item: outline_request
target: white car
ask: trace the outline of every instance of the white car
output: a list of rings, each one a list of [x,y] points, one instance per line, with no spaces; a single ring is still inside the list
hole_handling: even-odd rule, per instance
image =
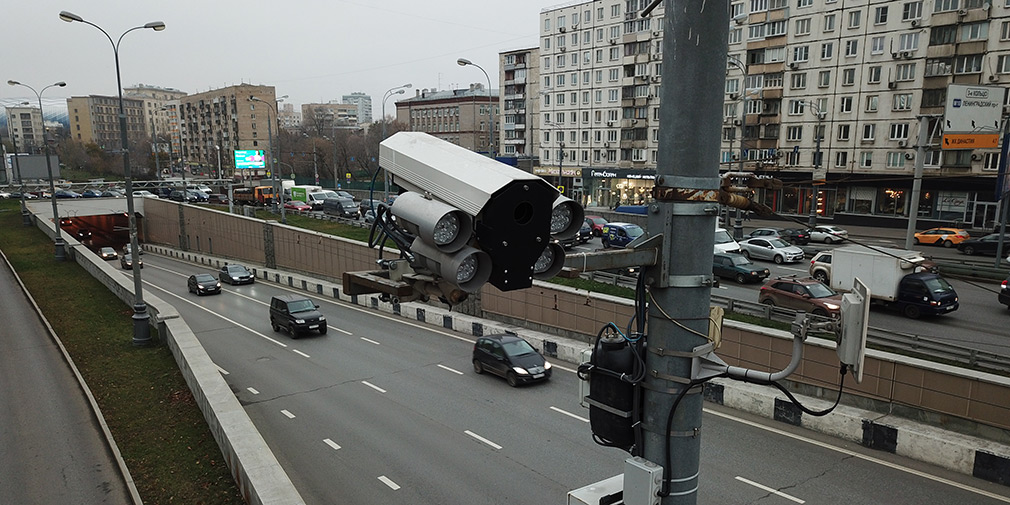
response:
[[[154,194],[146,190],[137,190],[132,192],[134,197],[155,198],[159,198]]]
[[[810,241],[813,242],[836,243],[842,242],[848,238],[848,232],[845,230],[839,227],[831,225],[819,225],[814,228],[810,229]]]
[[[778,238],[763,238],[758,237],[744,240],[739,242],[743,255],[749,258],[755,259],[772,260],[777,264],[797,262],[803,260],[804,256],[804,251],[800,248]]]
[[[7,199],[11,197],[11,193],[3,191],[0,191],[0,199]]]

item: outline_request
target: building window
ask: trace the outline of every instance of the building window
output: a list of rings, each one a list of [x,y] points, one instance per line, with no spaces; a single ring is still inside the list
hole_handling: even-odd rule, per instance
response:
[[[909,127],[908,123],[890,123],[889,140],[907,140],[908,137]]]
[[[1010,72],[1010,56],[1006,55],[1000,55],[998,58],[997,73],[1005,74]]]
[[[793,48],[793,62],[804,62],[808,61],[809,55],[809,46],[797,46]]]
[[[919,32],[913,32],[911,33],[904,33],[899,36],[899,51],[912,51],[917,50],[919,42]]]
[[[813,4],[813,0],[798,0],[797,3],[797,8],[802,8],[811,7]]]
[[[959,0],[934,0],[934,13],[945,12],[953,11],[958,9]]]
[[[804,71],[800,73],[795,73],[791,74],[790,80],[791,84],[790,89],[805,89],[807,81],[807,75]]]
[[[983,40],[988,39],[988,30],[989,24],[988,20],[983,22],[971,23],[960,25],[959,42],[965,42]]]
[[[853,98],[850,96],[844,96],[839,98],[839,113],[852,113],[852,106]]]
[[[854,85],[855,77],[855,69],[853,68],[842,69],[842,86],[850,86]]]
[[[952,59],[948,58],[940,58],[936,59],[927,59],[926,63],[924,76],[928,77],[945,75],[949,75],[952,73],[953,67]]]
[[[902,21],[909,21],[915,19],[920,19],[922,15],[922,0],[904,3],[902,7]]]
[[[858,40],[856,39],[846,41],[845,46],[845,57],[854,57],[858,55]]]
[[[954,67],[954,74],[964,74],[981,72],[983,55],[979,54],[972,55],[965,55],[956,57]]]
[[[877,112],[878,108],[879,97],[876,95],[870,95],[866,97],[866,105],[865,112]]]
[[[833,43],[829,42],[825,43],[822,43],[821,48],[821,60],[831,59],[833,55]]]
[[[835,167],[845,167],[847,164],[847,151],[840,151],[836,152]]]
[[[795,35],[800,36],[805,35],[809,35],[811,32],[811,18],[805,18],[796,20],[795,25]]]
[[[903,168],[905,160],[904,157],[904,153],[900,152],[890,151],[887,154],[886,164],[886,168],[893,169],[898,169]]]
[[[848,29],[854,29],[859,28],[861,23],[861,17],[862,11],[859,10],[849,11],[848,24]]]
[[[867,82],[870,84],[875,84],[880,83],[881,77],[881,66],[871,66],[867,68]]]
[[[863,125],[862,141],[866,142],[869,141],[873,141],[875,137],[875,123],[867,123]]]
[[[882,7],[876,7],[874,15],[874,24],[878,25],[885,24],[887,20],[888,10],[887,5]]]
[[[837,139],[840,141],[846,141],[850,140],[850,125],[846,124],[838,124],[838,132]]]
[[[876,55],[883,54],[885,46],[885,36],[877,36],[871,38],[871,54]]]
[[[916,63],[905,63],[896,65],[895,81],[911,81],[915,80],[915,73]]]
[[[862,151],[860,159],[860,167],[865,168],[871,168],[872,164],[872,152],[866,151]]]
[[[787,129],[787,141],[798,141],[802,140],[802,126],[788,126]]]
[[[818,87],[829,87],[831,83],[831,71],[829,70],[819,71],[818,78]]]
[[[946,98],[946,88],[937,88],[933,89],[924,89],[921,103],[921,107],[941,107],[945,106]]]
[[[912,99],[913,95],[910,93],[901,93],[893,95],[893,99],[892,110],[897,111],[904,111],[911,110],[912,106]]]
[[[823,19],[823,32],[833,32],[835,29],[835,14],[826,14]]]
[[[805,104],[802,100],[789,100],[789,116],[797,116],[804,113],[803,112]]]

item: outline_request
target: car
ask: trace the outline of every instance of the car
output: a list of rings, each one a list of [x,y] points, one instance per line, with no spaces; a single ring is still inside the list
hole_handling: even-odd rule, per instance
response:
[[[504,378],[510,386],[516,387],[523,383],[546,380],[550,378],[552,373],[552,366],[543,356],[524,339],[518,336],[510,334],[480,336],[474,343],[472,361],[474,372],[480,375],[486,371]]]
[[[26,191],[23,195],[24,200],[28,200],[39,199],[38,195]],[[15,199],[21,199],[23,194],[19,191],[15,191],[10,194],[10,198]]]
[[[173,201],[190,203],[195,202],[195,197],[191,196],[188,191],[180,190],[174,190],[169,194],[168,199]]]
[[[221,294],[221,283],[212,275],[205,273],[201,273],[197,274],[189,275],[187,282],[188,291],[199,296],[206,294]]]
[[[60,218],[60,224],[61,228],[65,228],[73,225],[73,222],[71,218]]]
[[[127,255],[131,254],[131,245],[132,244],[128,243],[124,245],[123,249],[122,254]],[[139,254],[143,256],[144,252],[142,248],[140,248]]]
[[[55,197],[59,199],[68,198],[81,198],[82,196],[81,194],[71,190],[65,190],[61,189],[54,192]]]
[[[227,205],[229,202],[227,195],[218,193],[212,193],[207,195],[208,203],[213,204],[223,205]]]
[[[914,239],[916,244],[936,245],[941,245],[947,248],[952,247],[971,238],[969,233],[965,229],[938,227],[914,233]]]
[[[373,223],[375,220],[375,214],[373,210],[369,209],[368,209],[363,216],[364,221],[367,223]]]
[[[369,210],[377,211],[379,206],[382,202],[379,200],[362,199],[359,203],[359,211],[362,216]]]
[[[4,191],[0,191],[0,199],[6,199],[11,198],[11,193],[9,192]]]
[[[584,222],[577,235],[578,239],[578,243],[586,243],[590,241],[593,237],[592,227],[587,220],[587,222]]]
[[[810,276],[815,279],[825,284],[828,284],[831,276],[831,269],[832,251],[821,251],[812,258],[808,270]]]
[[[104,260],[110,260],[117,259],[118,255],[114,248],[110,247],[102,247],[99,251],[100,257]]]
[[[957,244],[957,250],[967,255],[984,254],[996,254],[1000,241],[1001,234],[995,233],[976,238],[970,238]],[[1007,252],[1010,247],[1009,237],[1003,238],[1003,252]]]
[[[288,210],[298,211],[302,211],[307,212],[312,210],[312,206],[304,202],[297,200],[290,200],[284,203],[284,208]]]
[[[338,190],[336,191],[327,191],[327,193],[336,193],[336,196],[341,197],[354,199],[354,196],[350,193],[346,191]]]
[[[1006,306],[1010,309],[1010,273],[1006,280],[1002,281],[1001,285],[1001,289],[998,295],[998,301]]]
[[[354,203],[353,199],[342,197],[326,198],[323,202],[322,210],[325,214],[353,219],[357,219],[360,213],[360,209],[358,205]]]
[[[318,311],[319,307],[310,299],[300,295],[292,294],[272,296],[270,304],[269,313],[270,322],[273,331],[278,332],[284,329],[290,333],[293,338],[298,338],[299,334],[316,330],[321,335],[327,334],[327,326],[325,317]]]
[[[102,192],[97,190],[91,189],[87,189],[80,193],[83,198],[96,198],[102,196]]]
[[[804,258],[804,251],[798,247],[789,243],[782,239],[778,238],[750,238],[739,242],[742,254],[750,258],[771,260],[778,264],[788,263],[800,261]]]
[[[608,224],[608,221],[604,218],[600,216],[592,215],[586,215],[585,218],[592,228],[592,232],[594,236],[602,236],[602,230],[604,226]]]
[[[758,228],[743,236],[744,239],[761,237],[764,238],[779,238],[786,239],[785,234],[785,228],[766,227],[768,228]]]
[[[122,269],[133,269],[134,263],[133,256],[130,254],[125,254],[120,257],[120,261]],[[138,257],[136,264],[139,268],[143,269],[143,261]]]
[[[644,234],[644,230],[640,226],[631,223],[611,222],[603,227],[602,244],[604,248],[617,247],[624,247],[635,239]]]
[[[809,234],[809,242],[839,243],[842,242],[848,238],[848,232],[845,230],[839,227],[831,225],[819,225],[808,230]]]
[[[741,253],[741,248],[739,244],[726,229],[718,227],[715,229],[714,240],[714,253]]]
[[[124,198],[125,196],[124,194],[118,191],[114,190],[106,190],[99,195],[104,198]]]
[[[219,277],[220,281],[233,285],[247,284],[251,284],[255,282],[255,275],[245,266],[238,264],[226,264],[219,270]]]
[[[834,291],[823,283],[811,278],[780,277],[769,281],[759,290],[759,303],[775,306],[779,306],[822,316],[839,317],[842,295]]]
[[[92,233],[90,229],[86,228],[78,228],[75,234],[78,240],[84,240],[92,238]]]
[[[766,268],[760,267],[755,264],[748,258],[741,254],[733,253],[718,253],[713,255],[713,273],[720,277],[733,279],[739,284],[758,282],[766,278],[770,275],[770,271]]]
[[[164,199],[168,199],[172,193],[173,189],[169,187],[159,187],[157,188],[153,188],[151,192],[156,197]]]
[[[154,198],[158,198],[158,196],[146,190],[137,190],[133,191],[133,196],[136,197]]]
[[[744,238],[754,238],[758,237],[771,238],[780,238],[796,245],[805,245],[809,243],[810,239],[810,234],[806,229],[792,228],[769,227],[767,228],[759,228],[744,236]]]
[[[207,203],[208,199],[207,195],[208,193],[201,190],[193,189],[186,189],[187,199],[197,203]]]

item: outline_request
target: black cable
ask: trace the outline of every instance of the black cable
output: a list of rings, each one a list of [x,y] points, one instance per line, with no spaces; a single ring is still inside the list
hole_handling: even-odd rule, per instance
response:
[[[788,397],[791,402],[799,408],[803,412],[809,415],[817,417],[821,417],[826,415],[833,411],[838,406],[844,387],[844,379],[849,367],[843,364],[840,369],[840,380],[838,392],[835,402],[830,408],[820,411],[813,411],[801,404],[793,395],[790,391],[789,391],[777,381],[769,381],[750,379],[745,379],[744,382],[754,383],[761,385],[771,385],[775,387]]]
[[[664,475],[662,488],[658,494],[662,497],[670,496],[670,483],[672,479],[671,472],[671,445],[670,441],[672,429],[673,418],[677,408],[682,399],[686,396],[687,392],[697,386],[717,377],[725,377],[727,374],[721,374],[709,378],[697,380],[693,380],[689,383],[678,393],[668,414],[665,432],[665,450]]]

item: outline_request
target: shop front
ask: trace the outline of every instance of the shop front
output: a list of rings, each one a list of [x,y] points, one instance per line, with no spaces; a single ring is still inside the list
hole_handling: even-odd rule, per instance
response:
[[[654,170],[631,169],[613,169],[587,168],[582,170],[581,174],[588,199],[588,206],[599,206],[613,208],[619,205],[639,205],[648,203],[651,199],[651,193],[655,182],[656,174]]]
[[[563,195],[581,203],[584,207],[590,199],[585,193],[582,174],[584,169],[578,167],[534,166],[532,173],[541,177],[556,187]]]

